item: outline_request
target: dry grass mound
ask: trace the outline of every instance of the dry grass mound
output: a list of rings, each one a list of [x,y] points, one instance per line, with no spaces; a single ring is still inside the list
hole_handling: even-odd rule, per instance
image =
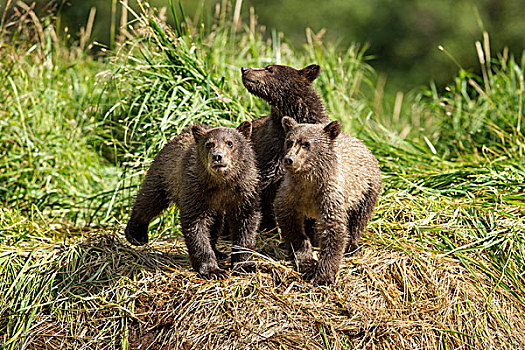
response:
[[[520,330],[525,329],[525,307],[503,288],[491,288],[484,274],[468,271],[454,260],[419,251],[393,251],[388,248],[367,246],[365,241],[361,252],[354,257],[345,258],[334,287],[315,287],[303,281],[290,265],[263,255],[258,259],[257,272],[238,274],[224,281],[209,281],[201,279],[189,268],[183,242],[135,250],[113,233],[104,232],[75,243],[49,247],[53,255],[70,258],[61,261],[73,265],[58,267],[58,276],[67,270],[70,274],[62,277],[67,286],[56,279],[54,289],[60,289],[53,304],[42,308],[35,316],[35,321],[26,341],[30,348],[113,348],[120,343],[132,349],[342,349],[358,348],[389,349],[407,348],[418,349],[457,348],[525,348],[525,337]],[[276,248],[266,241],[266,247]]]

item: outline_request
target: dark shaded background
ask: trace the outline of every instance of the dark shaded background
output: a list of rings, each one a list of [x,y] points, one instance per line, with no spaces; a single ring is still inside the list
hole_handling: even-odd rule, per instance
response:
[[[254,7],[259,23],[269,28],[266,35],[271,35],[271,28],[281,31],[295,46],[305,42],[305,30],[308,26],[315,32],[326,29],[323,40],[339,42],[343,46],[356,42],[369,45],[368,54],[374,57],[368,62],[380,73],[387,77],[387,89],[393,91],[398,89],[407,91],[420,85],[427,85],[432,79],[442,88],[454,75],[459,67],[437,47],[441,44],[465,68],[477,70],[479,65],[474,42],[482,39],[483,30],[488,31],[491,40],[492,56],[496,57],[506,47],[519,56],[525,47],[525,0],[443,0],[439,1],[425,0],[332,0],[316,1],[294,0],[244,0],[242,4],[242,17],[247,20],[250,7]],[[109,45],[112,0],[68,0],[61,10],[61,24],[70,28],[69,32],[75,35],[86,22],[91,7],[97,8],[93,38],[102,43]],[[205,0],[199,1],[183,0],[186,13],[193,17],[198,10],[208,20],[212,17],[216,3],[225,3],[217,0]],[[168,0],[150,0],[155,7],[168,6]],[[121,5],[117,2],[117,24]],[[0,9],[5,7],[6,0],[0,0]],[[40,0],[39,6],[49,2]],[[234,0],[230,7],[236,6]],[[132,5],[135,0],[128,0]]]

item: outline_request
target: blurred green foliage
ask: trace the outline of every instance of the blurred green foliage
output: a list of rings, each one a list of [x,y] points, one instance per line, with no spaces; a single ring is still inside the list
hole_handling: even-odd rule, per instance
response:
[[[316,32],[326,27],[325,40],[338,40],[346,44],[353,42],[370,43],[368,53],[375,57],[370,63],[379,72],[388,75],[388,80],[393,80],[395,87],[406,89],[418,84],[427,84],[432,78],[440,86],[449,82],[450,77],[457,73],[458,68],[451,59],[438,50],[439,44],[450,52],[463,67],[480,67],[473,41],[481,39],[483,29],[491,34],[493,52],[500,52],[505,45],[518,54],[525,48],[525,3],[521,0],[461,0],[455,1],[409,0],[399,1],[385,0],[327,0],[320,2],[293,0],[282,1],[276,0],[248,0],[245,5],[254,6],[262,22],[285,33],[289,38],[297,42],[302,40],[305,27],[310,27]]]
[[[427,85],[429,81],[434,80],[438,87],[443,87],[460,68],[437,47],[441,45],[465,68],[479,69],[479,62],[473,42],[482,38],[482,31],[486,30],[491,36],[492,53],[500,52],[507,46],[511,53],[520,53],[525,47],[525,3],[521,0],[459,0],[455,1],[407,0],[400,1],[384,0],[327,0],[320,2],[297,0],[232,0],[230,6],[233,10],[238,2],[242,7],[241,15],[247,24],[250,8],[254,6],[259,24],[282,32],[295,46],[306,42],[305,29],[310,27],[316,34],[326,28],[322,41],[339,41],[344,47],[353,42],[368,43],[369,47],[368,54],[373,57],[369,62],[378,72],[387,78],[386,91],[408,90],[420,85]],[[116,22],[118,26],[121,7],[120,0],[70,0],[61,7],[62,26],[70,26],[70,33],[79,33],[80,27],[86,25],[90,8],[97,7],[93,38],[98,42],[110,45],[111,8],[114,1],[117,6]],[[182,0],[188,17],[202,16],[208,19],[214,15],[216,3],[227,3],[223,0]],[[158,7],[169,7],[168,0],[152,0],[152,5]],[[267,30],[266,36],[272,36],[271,30]],[[134,0],[129,0],[130,5],[134,6]],[[44,4],[49,1],[37,0]]]

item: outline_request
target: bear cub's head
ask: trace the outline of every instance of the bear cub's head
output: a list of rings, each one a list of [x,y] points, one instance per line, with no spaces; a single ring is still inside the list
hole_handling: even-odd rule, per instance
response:
[[[284,148],[284,155],[282,159],[282,164],[285,170],[292,173],[300,173],[310,171],[321,171],[324,169],[318,169],[320,164],[328,165],[323,160],[331,153],[333,142],[341,132],[341,123],[338,121],[333,121],[325,126],[318,124],[302,124],[298,123],[292,118],[285,116],[282,120],[282,125],[286,134]]]
[[[289,98],[289,95],[295,96],[308,96],[312,87],[312,82],[319,76],[320,70],[320,66],[314,64],[298,70],[288,66],[278,65],[269,65],[263,68],[251,68],[243,67],[241,68],[243,84],[249,92],[263,99],[271,105],[278,108],[283,101]]]
[[[197,148],[198,159],[211,176],[221,178],[226,178],[237,175],[245,167],[250,165],[254,158],[249,141],[252,131],[252,123],[248,120],[239,125],[236,129],[223,127],[209,129],[197,124],[193,125],[191,129],[194,137]]]

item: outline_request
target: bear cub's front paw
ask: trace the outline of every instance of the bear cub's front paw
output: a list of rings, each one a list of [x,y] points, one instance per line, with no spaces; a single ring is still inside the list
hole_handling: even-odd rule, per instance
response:
[[[136,246],[140,246],[144,245],[148,243],[148,224],[144,224],[136,223],[130,221],[127,225],[125,231],[125,236],[128,242]]]
[[[323,268],[321,265],[317,264],[316,268],[311,269],[303,275],[306,280],[314,285],[322,286],[320,285],[328,286],[334,284],[336,278],[336,274]]]
[[[203,278],[213,280],[221,280],[225,279],[229,277],[229,273],[226,271],[220,268],[216,265],[211,265],[205,264],[198,270],[198,274]]]

